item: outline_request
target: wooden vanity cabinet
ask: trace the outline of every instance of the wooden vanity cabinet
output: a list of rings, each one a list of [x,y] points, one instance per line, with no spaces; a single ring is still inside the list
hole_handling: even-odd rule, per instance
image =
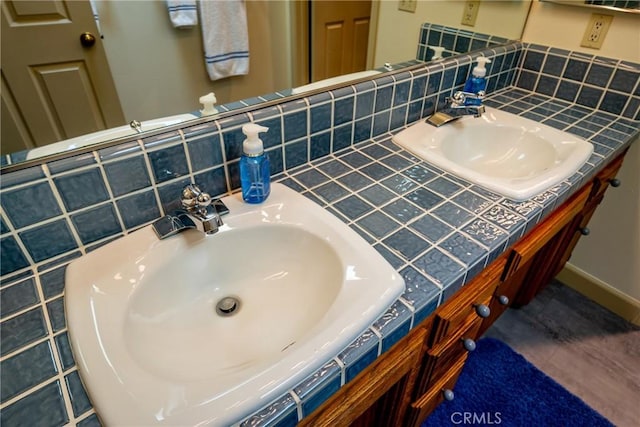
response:
[[[302,426],[419,426],[444,398],[443,390],[452,390],[469,354],[464,339],[478,339],[508,307],[526,305],[557,274],[567,261],[590,219],[620,167],[625,153],[622,154],[601,171],[594,180],[583,187],[521,239],[442,305],[430,316],[333,396],[316,411],[301,422]],[[482,305],[489,307],[489,313],[477,308]]]

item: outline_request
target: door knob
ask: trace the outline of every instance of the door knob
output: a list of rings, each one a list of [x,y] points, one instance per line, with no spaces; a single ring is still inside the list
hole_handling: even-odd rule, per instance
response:
[[[83,47],[89,48],[93,46],[96,42],[96,38],[92,33],[88,32],[85,32],[80,35],[80,41]]]

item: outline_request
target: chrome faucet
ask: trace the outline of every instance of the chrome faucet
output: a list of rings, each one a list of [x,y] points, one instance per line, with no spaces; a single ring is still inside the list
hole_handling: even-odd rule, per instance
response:
[[[195,229],[206,234],[213,234],[217,232],[219,228],[223,223],[221,216],[228,213],[229,211],[222,201],[217,199],[212,199],[208,193],[201,191],[195,184],[189,184],[183,189],[181,199],[182,209],[179,209],[157,220],[152,224],[155,232],[160,239],[169,237],[186,229]]]
[[[471,115],[475,117],[481,117],[485,111],[485,107],[481,103],[478,105],[465,105],[465,102],[469,99],[479,100],[481,102],[484,98],[485,94],[484,90],[477,93],[468,93],[470,92],[456,91],[451,98],[447,97],[445,102],[449,105],[438,111],[428,118],[427,122],[437,127],[438,127],[462,117]]]
[[[141,124],[140,122],[136,120],[132,120],[129,124],[132,129],[136,130],[136,132],[140,134],[140,133],[144,132],[142,130]]]

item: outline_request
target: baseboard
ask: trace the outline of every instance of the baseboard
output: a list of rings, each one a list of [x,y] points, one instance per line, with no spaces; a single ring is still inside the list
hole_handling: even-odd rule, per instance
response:
[[[574,266],[567,263],[563,269],[555,278],[559,281],[587,297],[635,325],[640,326],[640,301],[628,296],[593,276]]]

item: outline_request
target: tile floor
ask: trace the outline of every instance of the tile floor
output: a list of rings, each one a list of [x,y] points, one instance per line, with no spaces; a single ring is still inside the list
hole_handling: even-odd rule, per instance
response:
[[[540,369],[619,427],[635,427],[639,425],[640,415],[640,327],[633,325],[559,282],[554,281],[527,306],[520,309],[510,309],[487,331],[486,335],[502,340]]]

